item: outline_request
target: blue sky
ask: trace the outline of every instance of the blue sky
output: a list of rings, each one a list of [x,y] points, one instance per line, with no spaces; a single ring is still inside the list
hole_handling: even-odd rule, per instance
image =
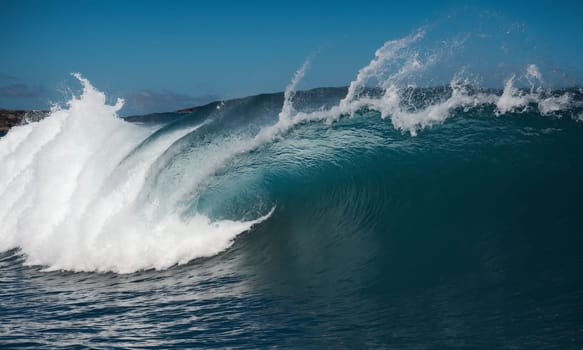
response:
[[[0,108],[47,108],[50,102],[66,101],[68,88],[78,88],[68,73],[80,72],[96,86],[113,98],[124,97],[128,102],[123,114],[142,113],[183,108],[219,98],[229,98],[283,90],[296,70],[307,57],[317,52],[311,68],[300,88],[347,85],[361,67],[369,62],[377,48],[387,40],[405,36],[421,26],[437,27],[448,34],[479,31],[501,33],[520,27],[520,33],[507,44],[514,48],[505,60],[518,64],[530,59],[539,60],[567,77],[563,84],[577,84],[583,67],[583,1],[330,1],[91,1],[52,1],[0,0]],[[492,41],[491,56],[476,53],[485,46],[476,44],[475,55],[466,55],[465,60],[484,61],[481,70],[499,57],[493,47],[501,42]]]

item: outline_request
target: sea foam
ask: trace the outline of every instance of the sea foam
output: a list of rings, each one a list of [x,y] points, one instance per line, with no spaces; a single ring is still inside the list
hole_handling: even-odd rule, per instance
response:
[[[176,141],[188,134],[196,131],[197,127],[187,128],[164,134],[150,142],[142,144],[156,129],[125,122],[116,116],[123,104],[121,99],[113,105],[107,104],[105,95],[96,89],[85,79],[77,74],[77,79],[84,85],[81,96],[72,98],[65,108],[54,108],[50,116],[37,122],[14,128],[0,140],[0,218],[0,252],[17,248],[24,255],[27,265],[40,265],[49,270],[132,272],[145,269],[164,269],[176,264],[183,264],[195,258],[214,255],[229,247],[235,237],[267,217],[251,221],[213,220],[200,214],[188,217],[181,216],[179,208],[163,215],[152,215],[135,203],[141,192],[148,191],[146,179],[154,162]]]

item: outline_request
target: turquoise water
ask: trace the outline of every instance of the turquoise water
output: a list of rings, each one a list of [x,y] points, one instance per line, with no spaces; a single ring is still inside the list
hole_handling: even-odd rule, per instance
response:
[[[114,169],[127,169],[151,156],[143,185],[132,205],[142,215],[153,223],[165,212],[178,212],[180,219],[203,215],[213,222],[249,222],[272,211],[270,216],[237,234],[232,245],[181,260],[182,252],[162,265],[153,246],[134,256],[121,253],[105,258],[105,249],[93,254],[109,231],[75,247],[68,237],[56,234],[40,244],[16,235],[14,247],[0,254],[0,343],[7,347],[166,348],[172,346],[192,348],[441,348],[491,349],[496,348],[578,349],[583,345],[583,186],[583,127],[579,120],[581,94],[573,89],[571,107],[546,116],[533,107],[500,115],[493,105],[454,108],[446,120],[417,130],[416,135],[398,128],[372,108],[359,108],[353,115],[343,114],[332,122],[312,119],[299,122],[267,141],[247,147],[245,141],[276,121],[285,97],[281,93],[215,103],[191,112],[129,118],[133,126],[149,132],[145,137],[132,136],[138,141],[121,156]],[[317,113],[321,106],[335,106],[347,89],[321,89],[297,94],[295,109]],[[449,88],[416,91],[418,105],[450,96]],[[128,248],[142,243],[120,231],[106,241]],[[115,173],[100,183],[100,199],[113,192]],[[172,140],[154,156],[148,152],[168,138]],[[162,240],[156,241],[171,257],[175,249]],[[97,217],[100,212],[97,205],[83,215]],[[195,236],[202,226],[192,226],[186,231]],[[65,255],[75,250],[83,252],[81,258]],[[115,215],[106,220],[125,225]],[[78,184],[72,196],[74,201],[82,186]],[[71,224],[75,233],[84,225]],[[106,141],[117,147],[114,136]],[[100,159],[94,155],[88,165]],[[122,270],[131,264],[136,270]]]

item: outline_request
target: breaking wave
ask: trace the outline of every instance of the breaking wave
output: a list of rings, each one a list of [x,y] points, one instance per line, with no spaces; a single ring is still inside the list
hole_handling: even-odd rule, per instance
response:
[[[74,74],[83,87],[82,95],[73,98],[62,108],[54,107],[47,118],[14,128],[0,141],[0,251],[14,250],[24,256],[27,265],[41,265],[47,270],[92,271],[126,273],[148,269],[162,269],[220,253],[229,247],[238,235],[290,209],[286,191],[302,191],[310,185],[301,184],[307,175],[317,184],[325,183],[338,167],[357,166],[371,155],[399,150],[402,154],[396,164],[427,140],[422,149],[439,149],[447,140],[451,147],[472,147],[462,144],[472,135],[500,127],[497,120],[511,116],[536,116],[550,121],[569,120],[577,128],[576,120],[582,119],[581,91],[576,89],[553,90],[545,87],[544,77],[537,64],[530,64],[506,78],[501,89],[482,88],[463,68],[456,72],[447,86],[425,87],[418,84],[440,63],[440,51],[419,49],[426,32],[418,31],[404,38],[386,42],[347,88],[332,88],[296,91],[309,66],[308,61],[299,69],[284,93],[254,96],[242,99],[215,102],[186,112],[127,118],[117,117],[124,101],[107,104],[105,95],[79,74]],[[306,194],[304,205],[317,207],[323,203],[339,206],[338,217],[315,217],[303,214],[305,225],[316,218],[339,230],[348,227],[365,227],[375,220],[375,213],[383,199],[374,194],[376,184],[351,183],[350,187],[328,198],[316,187]],[[422,130],[445,123],[449,118],[454,121],[441,131],[431,130],[444,138],[423,140]],[[512,125],[511,133],[519,143],[525,129]],[[530,132],[541,135],[554,130],[548,124]]]

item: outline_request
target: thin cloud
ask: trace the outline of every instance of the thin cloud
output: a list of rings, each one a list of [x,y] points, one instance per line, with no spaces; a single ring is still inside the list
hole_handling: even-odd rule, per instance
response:
[[[0,81],[7,82],[13,82],[19,80],[14,76],[2,73],[0,73]]]
[[[42,87],[34,86],[29,86],[25,84],[19,83],[11,84],[0,86],[0,97],[9,98],[34,98],[39,97],[44,94],[44,90]]]
[[[210,95],[192,96],[187,94],[179,93],[167,90],[160,91],[146,90],[140,90],[125,94],[125,106],[123,110],[124,114],[142,114],[175,111],[180,109],[187,108],[207,103],[219,99],[216,95]]]

